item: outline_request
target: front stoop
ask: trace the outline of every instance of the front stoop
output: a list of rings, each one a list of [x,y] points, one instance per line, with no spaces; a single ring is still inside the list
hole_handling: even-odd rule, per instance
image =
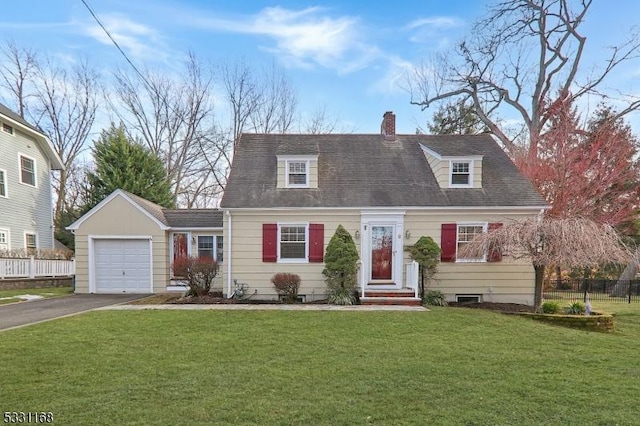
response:
[[[404,290],[365,290],[365,296],[360,298],[360,303],[363,305],[392,305],[415,306],[419,306],[421,303],[421,299],[414,296],[413,290],[402,289]]]

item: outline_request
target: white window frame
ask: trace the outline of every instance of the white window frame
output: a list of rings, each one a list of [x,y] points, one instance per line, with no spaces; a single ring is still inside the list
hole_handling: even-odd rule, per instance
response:
[[[1,192],[0,194],[0,198],[7,198],[9,197],[8,188],[8,180],[7,173],[5,169],[0,169],[0,173],[2,176],[2,182],[0,182],[0,188],[1,186],[4,190],[4,196]]]
[[[278,223],[277,234],[277,263],[309,263],[309,223],[303,223],[288,222],[284,223]],[[305,227],[305,253],[304,258],[281,258],[281,227]]]
[[[198,257],[200,257],[200,244],[199,242],[201,237],[211,237],[212,239],[212,250],[211,248],[212,255],[212,259],[215,260],[216,258],[216,236],[213,234],[208,234],[203,233],[201,234],[195,235],[196,243],[197,258]]]
[[[11,250],[11,245],[10,230],[7,228],[0,228],[0,233],[4,233],[6,240],[5,244],[7,245],[7,250]]]
[[[456,225],[456,263],[483,263],[487,261],[487,253],[485,249],[482,258],[459,258],[458,254],[458,250],[460,239],[460,227],[466,226],[469,227],[471,226],[476,227],[482,227],[482,232],[486,233],[488,229],[488,222],[457,222]]]
[[[474,169],[474,159],[469,159],[462,158],[458,159],[453,159],[449,160],[449,188],[472,188],[474,185],[474,177],[473,173]],[[453,184],[453,167],[454,163],[467,163],[469,167],[469,175],[468,173],[469,178],[467,184]]]
[[[289,159],[285,161],[285,186],[288,188],[309,188],[310,172],[310,161],[307,159]],[[290,173],[289,168],[291,163],[300,163],[305,165],[305,170],[306,184],[300,184],[290,183],[289,179]]]
[[[29,231],[24,231],[24,247],[25,251],[30,249],[27,244],[27,236],[29,235],[33,235],[35,240],[35,245],[34,250],[38,250],[39,246],[39,240],[37,232]]]
[[[18,153],[18,166],[19,178],[19,182],[24,185],[35,188],[38,188],[37,175],[37,162],[35,158],[22,153]],[[33,166],[34,184],[29,183],[22,180],[22,159],[23,157],[32,161],[33,162]]]
[[[15,131],[14,127],[9,124],[2,122],[2,131],[5,133],[15,136]],[[6,129],[10,129],[9,131]]]

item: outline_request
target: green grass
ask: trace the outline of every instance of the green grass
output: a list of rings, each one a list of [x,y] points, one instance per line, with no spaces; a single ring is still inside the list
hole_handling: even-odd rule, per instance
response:
[[[8,290],[0,290],[0,305],[5,304],[19,302],[22,300],[16,297],[16,296],[28,294],[31,295],[39,295],[45,298],[64,296],[72,294],[73,292],[71,287],[53,287],[49,288],[16,289]],[[9,299],[3,299],[5,298],[11,298]]]
[[[371,424],[535,425],[582,424],[638,424],[637,397],[640,393],[640,306],[619,313],[618,332],[611,334],[579,331],[486,311],[458,308],[434,308],[431,312],[259,311],[97,311],[0,333],[0,405],[3,411],[52,411],[58,424],[269,424],[348,425]]]

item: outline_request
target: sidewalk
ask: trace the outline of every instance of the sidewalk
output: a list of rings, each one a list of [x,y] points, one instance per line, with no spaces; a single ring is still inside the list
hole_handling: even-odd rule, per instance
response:
[[[101,307],[95,310],[274,310],[305,311],[410,311],[425,312],[430,310],[422,306],[379,305],[355,305],[343,306],[323,304],[252,304],[241,303],[237,304],[170,304],[148,305],[130,305],[124,304]]]

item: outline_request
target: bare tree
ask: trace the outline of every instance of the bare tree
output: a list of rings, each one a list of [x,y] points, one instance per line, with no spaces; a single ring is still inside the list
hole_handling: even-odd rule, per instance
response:
[[[9,39],[0,50],[0,54],[3,58],[0,65],[0,86],[8,91],[13,98],[18,114],[25,119],[27,105],[29,98],[33,96],[33,92],[29,88],[33,89],[33,81],[37,67],[36,55],[32,50],[20,47],[13,41]]]
[[[297,95],[295,90],[283,72],[276,68],[275,64],[271,63],[270,67],[265,70],[260,77],[262,78],[258,88],[258,103],[252,110],[249,117],[253,128],[256,132],[263,133],[286,133],[290,128],[294,120],[295,113],[297,106]]]
[[[637,32],[632,32],[628,40],[612,48],[603,66],[581,80],[583,54],[587,38],[580,30],[593,0],[503,0],[490,7],[488,16],[476,23],[470,38],[460,43],[453,55],[442,55],[430,64],[422,64],[409,83],[412,98],[411,103],[426,108],[436,102],[453,99],[472,105],[479,118],[500,141],[510,154],[517,150],[517,142],[497,117],[497,112],[508,110],[517,114],[523,123],[526,151],[532,158],[536,157],[540,138],[546,128],[549,117],[548,106],[555,101],[554,94],[571,93],[571,102],[590,94],[599,94],[601,86],[620,64],[636,58],[640,52],[640,44]],[[640,108],[640,98],[624,96],[628,103],[616,113],[618,118]]]
[[[338,130],[339,118],[337,117],[331,117],[326,105],[324,104],[315,109],[308,120],[301,120],[300,127],[301,125],[301,133],[316,134],[328,134],[333,133]]]
[[[539,307],[542,301],[542,291],[545,268],[554,265],[559,265],[571,268],[580,267],[595,267],[609,263],[628,263],[633,256],[629,249],[625,247],[615,230],[611,226],[601,225],[591,220],[580,218],[554,218],[541,216],[508,223],[487,233],[480,235],[460,249],[460,257],[482,257],[484,253],[496,250],[515,259],[525,258],[532,262],[535,274],[534,306]]]
[[[233,64],[227,63],[220,68],[220,75],[225,92],[226,98],[229,103],[231,114],[231,128],[230,133],[233,144],[233,152],[235,152],[240,136],[250,122],[250,119],[257,109],[262,101],[262,97],[258,81],[245,59],[243,59]]]
[[[65,167],[57,176],[53,175],[53,183],[57,196],[54,214],[56,219],[62,211],[70,207],[67,198],[67,188],[70,175],[76,170],[74,163],[84,148],[94,123],[98,107],[97,98],[100,89],[97,74],[94,69],[83,62],[69,70],[58,66],[49,60],[38,64],[35,97],[36,101],[32,107],[35,120],[37,124],[47,135],[53,144]]]
[[[217,185],[209,180],[211,176],[210,165],[202,156],[203,152],[208,153],[208,149],[217,149],[209,142],[214,124],[212,94],[213,74],[201,65],[193,54],[189,53],[186,61],[184,73],[175,79],[164,74],[145,71],[141,75],[120,70],[115,73],[115,99],[111,99],[111,107],[122,121],[133,138],[138,138],[165,162],[176,203],[182,205],[193,205],[193,200],[206,192],[210,195],[221,191]],[[193,182],[205,181],[209,184],[193,185]]]

